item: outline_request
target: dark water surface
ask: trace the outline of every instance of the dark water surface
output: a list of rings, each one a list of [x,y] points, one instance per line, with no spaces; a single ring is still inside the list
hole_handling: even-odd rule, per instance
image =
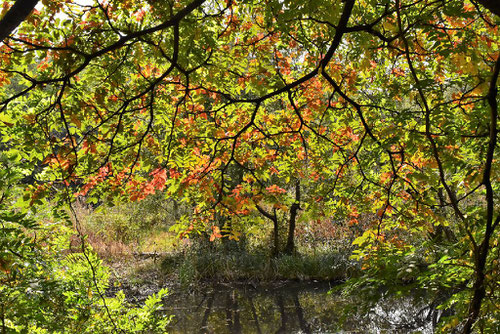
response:
[[[197,292],[184,292],[174,289],[165,302],[165,313],[176,315],[169,328],[169,333],[175,334],[210,333],[291,333],[411,333],[433,333],[440,314],[435,308],[434,304],[416,297],[394,298],[385,298],[367,309],[362,308],[362,295],[352,298],[335,294],[327,294],[331,287],[328,283],[287,283],[257,286],[251,285],[216,285]]]

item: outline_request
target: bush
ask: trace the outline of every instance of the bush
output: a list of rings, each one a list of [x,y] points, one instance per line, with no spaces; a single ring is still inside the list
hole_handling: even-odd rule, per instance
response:
[[[143,307],[135,307],[126,302],[124,294],[120,293],[113,297],[104,295],[109,286],[109,273],[95,253],[88,246],[84,252],[72,253],[67,249],[72,231],[66,224],[52,221],[37,224],[22,215],[9,216],[3,211],[0,244],[0,254],[16,254],[17,261],[5,261],[2,255],[2,271],[0,271],[0,316],[4,333],[108,333],[112,332],[139,333],[163,333],[170,318],[156,312],[167,290],[162,290],[148,298]]]

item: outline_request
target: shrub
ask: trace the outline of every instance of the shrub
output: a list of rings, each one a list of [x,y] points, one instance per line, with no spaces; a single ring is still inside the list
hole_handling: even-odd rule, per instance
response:
[[[9,216],[4,212],[1,218],[3,221],[0,239],[0,254],[14,253],[17,261],[2,261],[3,265],[0,274],[0,317],[4,332],[41,333],[108,333],[113,332],[136,333],[162,333],[170,318],[157,313],[162,297],[166,295],[166,290],[162,290],[148,298],[143,307],[134,307],[127,302],[122,292],[113,297],[104,295],[109,287],[109,272],[102,262],[90,248],[86,247],[83,252],[71,253],[67,248],[73,230],[63,223],[51,221],[37,224],[23,215]]]

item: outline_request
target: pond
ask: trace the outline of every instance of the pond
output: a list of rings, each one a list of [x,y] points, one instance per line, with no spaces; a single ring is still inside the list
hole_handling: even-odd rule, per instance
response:
[[[170,334],[215,333],[267,333],[399,333],[433,333],[441,312],[435,308],[436,304],[420,297],[384,298],[367,309],[363,307],[360,296],[346,297],[339,294],[327,294],[331,287],[328,283],[310,283],[288,282],[265,285],[217,285],[195,292],[185,292],[173,290],[165,302],[164,309],[166,313],[176,315],[169,328]]]

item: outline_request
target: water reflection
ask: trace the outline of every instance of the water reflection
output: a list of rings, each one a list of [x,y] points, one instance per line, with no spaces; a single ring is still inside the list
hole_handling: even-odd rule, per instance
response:
[[[217,333],[239,334],[244,333],[274,333],[278,334],[291,333],[406,333],[433,333],[440,314],[435,307],[435,303],[426,302],[419,298],[385,298],[368,310],[360,307],[354,299],[326,294],[330,288],[327,284],[288,284],[277,286],[260,287],[248,286],[237,287],[220,285],[197,293],[189,293],[174,292],[167,300],[165,305],[167,313],[176,315],[169,329],[169,333],[178,334],[198,333],[202,334]],[[346,313],[347,308],[350,312]]]

